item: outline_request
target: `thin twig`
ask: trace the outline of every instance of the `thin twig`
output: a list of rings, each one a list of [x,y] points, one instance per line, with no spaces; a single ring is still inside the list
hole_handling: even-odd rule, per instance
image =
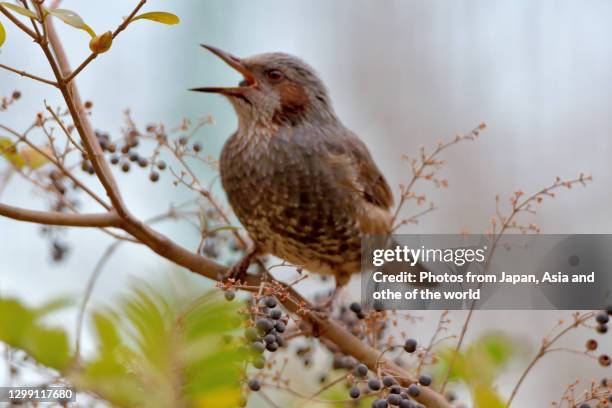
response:
[[[0,63],[0,68],[2,68],[9,71],[19,75],[25,77],[56,87],[59,85],[55,82],[35,75],[29,73],[23,70],[16,69],[6,65]]]

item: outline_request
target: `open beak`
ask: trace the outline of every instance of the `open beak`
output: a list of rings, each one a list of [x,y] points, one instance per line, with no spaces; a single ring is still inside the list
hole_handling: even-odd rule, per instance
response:
[[[243,95],[246,90],[257,84],[256,78],[252,72],[246,68],[241,59],[230,54],[213,46],[205,44],[200,45],[217,56],[230,66],[240,73],[241,73],[244,79],[240,86],[234,87],[203,87],[190,89],[192,91],[214,93],[237,96]]]

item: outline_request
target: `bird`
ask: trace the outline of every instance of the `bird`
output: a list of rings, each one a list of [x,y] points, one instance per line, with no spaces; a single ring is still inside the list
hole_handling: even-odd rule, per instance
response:
[[[335,276],[336,291],[348,283],[352,275],[361,271],[362,238],[368,235],[382,236],[391,233],[393,220],[392,209],[394,200],[391,188],[363,141],[343,124],[335,112],[327,88],[315,70],[300,58],[281,52],[266,53],[240,58],[211,45],[201,45],[243,76],[237,87],[193,87],[192,91],[219,94],[227,98],[233,107],[238,119],[237,129],[223,145],[219,163],[221,183],[231,207],[253,241],[253,248],[231,268],[230,277],[241,279],[255,256],[270,254],[315,274]]]

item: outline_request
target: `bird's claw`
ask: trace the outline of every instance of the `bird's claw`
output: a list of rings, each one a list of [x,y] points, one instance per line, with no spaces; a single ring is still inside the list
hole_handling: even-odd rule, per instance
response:
[[[247,274],[247,271],[250,265],[251,261],[251,256],[247,255],[234,264],[226,274],[223,279],[223,281],[227,281],[232,280],[236,282],[239,282],[244,280]]]

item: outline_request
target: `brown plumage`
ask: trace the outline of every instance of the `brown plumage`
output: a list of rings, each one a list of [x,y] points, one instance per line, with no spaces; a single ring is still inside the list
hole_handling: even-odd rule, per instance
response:
[[[224,145],[220,161],[221,180],[231,206],[255,243],[257,253],[269,253],[314,273],[335,276],[338,287],[346,284],[352,274],[360,271],[361,239],[365,234],[387,234],[391,228],[392,192],[363,142],[342,124],[334,112],[326,88],[312,68],[296,57],[280,53],[261,54],[241,60],[212,46],[204,46],[242,74],[245,78],[238,87],[218,88],[197,88],[196,91],[220,93],[228,98],[237,113],[239,125],[237,130]],[[244,273],[250,260],[250,255],[233,269],[236,274]]]

